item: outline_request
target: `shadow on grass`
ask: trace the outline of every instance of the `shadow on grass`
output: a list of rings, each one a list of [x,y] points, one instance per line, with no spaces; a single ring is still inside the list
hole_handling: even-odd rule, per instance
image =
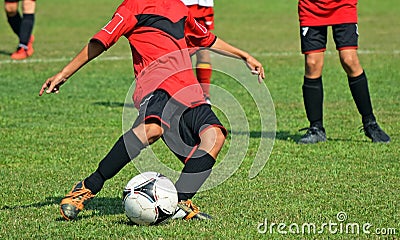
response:
[[[104,101],[106,102],[94,102],[93,105],[97,105],[102,106],[115,108],[122,107],[135,108],[134,105],[135,104],[130,103],[114,102],[108,102]]]
[[[119,197],[112,198],[108,197],[96,197],[84,208],[87,210],[95,210],[94,216],[101,216],[123,214],[124,210],[122,204],[122,199]],[[63,197],[46,197],[44,201],[34,203],[19,205],[15,205],[11,206],[7,205],[1,206],[0,211],[13,210],[32,208],[40,208],[53,205],[59,205]],[[56,221],[63,221],[64,219],[60,216]],[[77,218],[87,218],[91,216],[81,216]]]
[[[0,51],[0,55],[4,55],[11,56],[12,53],[7,51],[1,50]]]

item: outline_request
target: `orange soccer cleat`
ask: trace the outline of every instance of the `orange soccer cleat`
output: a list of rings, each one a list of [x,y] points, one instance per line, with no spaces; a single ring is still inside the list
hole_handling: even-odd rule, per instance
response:
[[[85,187],[83,181],[81,181],[76,184],[72,189],[62,200],[60,206],[60,212],[64,219],[68,220],[72,220],[76,218],[78,214],[91,199],[95,197],[95,196],[90,190]]]
[[[35,36],[31,35],[30,39],[26,47],[20,46],[18,48],[15,52],[11,54],[11,59],[16,60],[22,60],[27,58],[33,55],[34,51],[33,47],[34,37]]]

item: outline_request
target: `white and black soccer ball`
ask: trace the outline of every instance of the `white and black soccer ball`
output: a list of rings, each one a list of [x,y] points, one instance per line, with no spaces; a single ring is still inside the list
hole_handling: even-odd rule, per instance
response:
[[[155,225],[168,220],[175,213],[178,201],[177,191],[172,181],[162,174],[155,172],[144,172],[132,178],[127,184],[123,192],[123,203],[126,216],[134,223],[140,225]]]

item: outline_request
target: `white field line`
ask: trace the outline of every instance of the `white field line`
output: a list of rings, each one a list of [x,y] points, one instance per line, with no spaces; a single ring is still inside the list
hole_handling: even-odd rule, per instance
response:
[[[64,62],[68,62],[73,58],[60,57],[62,58],[32,58],[24,60],[0,60],[0,64],[14,64],[35,63],[47,63]],[[299,56],[303,55],[299,52],[266,52],[262,53],[253,53],[253,56],[258,57],[284,57]],[[363,55],[396,55],[400,54],[400,50],[387,51],[363,50],[358,50],[358,54]],[[125,56],[101,56],[93,61],[112,61],[131,60],[130,54]],[[330,55],[338,53],[335,51],[326,51],[326,54]]]

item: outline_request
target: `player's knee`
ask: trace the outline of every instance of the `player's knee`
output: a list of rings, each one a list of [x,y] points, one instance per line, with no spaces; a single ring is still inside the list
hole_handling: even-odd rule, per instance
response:
[[[307,69],[312,72],[316,71],[320,71],[322,69],[323,65],[323,61],[321,61],[315,58],[307,58],[306,61],[306,65]]]
[[[8,17],[12,17],[16,15],[18,10],[18,3],[5,3],[4,8],[6,13]]]
[[[149,123],[145,124],[141,124],[133,129],[133,131],[135,134],[140,140],[144,145],[149,145],[153,143],[159,139],[162,135],[163,134],[163,130],[161,126],[159,124],[155,123]]]
[[[343,65],[348,68],[353,69],[351,68],[355,68],[359,66],[359,61],[357,56],[353,55],[344,55],[343,57],[342,55],[340,61],[341,59],[342,65]]]
[[[145,127],[146,134],[149,145],[150,144],[154,143],[157,140],[162,136],[163,132],[163,130],[161,126],[157,124],[153,123],[151,124],[146,124]]]
[[[207,152],[212,156],[216,158],[221,149],[222,148],[226,138],[222,131],[219,127],[213,127],[208,129],[201,134],[200,139],[201,137],[201,142],[199,148]]]

